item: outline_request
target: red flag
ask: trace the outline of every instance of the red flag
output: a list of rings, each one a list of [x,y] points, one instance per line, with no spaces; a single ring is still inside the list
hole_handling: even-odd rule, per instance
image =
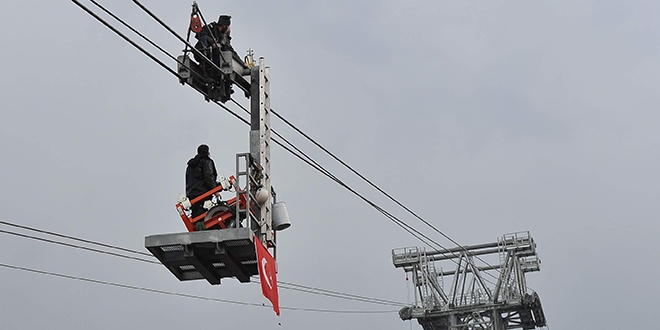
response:
[[[278,291],[277,287],[276,266],[275,261],[269,252],[263,245],[255,235],[254,239],[261,285],[263,295],[273,304],[273,309],[278,316],[280,315]]]

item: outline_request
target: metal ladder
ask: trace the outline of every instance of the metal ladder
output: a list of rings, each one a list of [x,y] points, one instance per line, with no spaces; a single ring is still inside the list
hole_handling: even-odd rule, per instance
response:
[[[240,153],[236,155],[236,210],[236,215],[237,221],[234,223],[237,229],[241,223],[240,219],[246,219],[246,227],[253,231],[253,224],[258,227],[254,229],[259,229],[259,219],[254,215],[252,211],[258,214],[259,206],[253,193],[258,185],[254,178],[251,168],[251,157],[250,153]],[[245,201],[244,206],[241,208],[241,200]]]

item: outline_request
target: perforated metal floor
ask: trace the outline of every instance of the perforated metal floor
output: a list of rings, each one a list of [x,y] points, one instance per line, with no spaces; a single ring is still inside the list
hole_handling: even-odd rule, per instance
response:
[[[228,277],[235,277],[241,282],[250,282],[250,276],[258,274],[253,235],[249,228],[232,228],[228,229],[155,235],[145,237],[145,247],[166,267],[181,281],[205,279],[211,284],[220,284],[220,279]]]

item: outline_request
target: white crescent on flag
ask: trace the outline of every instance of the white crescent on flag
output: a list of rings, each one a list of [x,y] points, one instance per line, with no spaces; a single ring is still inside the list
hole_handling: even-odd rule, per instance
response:
[[[270,281],[267,270],[266,271],[266,266],[268,262],[265,258],[262,258],[261,261],[261,269],[263,273],[266,276],[263,276],[266,281],[266,283],[268,286],[268,287],[272,289],[272,285],[270,282]]]

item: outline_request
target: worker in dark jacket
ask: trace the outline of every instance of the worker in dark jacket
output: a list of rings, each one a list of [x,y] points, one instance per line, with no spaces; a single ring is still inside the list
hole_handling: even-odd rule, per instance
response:
[[[201,195],[214,188],[218,185],[217,180],[217,171],[214,162],[210,157],[209,146],[202,144],[197,149],[197,155],[188,161],[186,172],[186,196],[191,200]],[[203,207],[204,201],[212,199],[212,195],[207,198],[192,205],[192,217],[194,218],[202,214],[206,211]],[[218,192],[216,196],[220,197]]]
[[[211,58],[216,65],[220,66],[219,51],[231,51],[237,55],[237,54],[231,45],[230,27],[231,21],[231,16],[221,15],[217,22],[211,22],[210,24],[203,26],[202,30],[194,36],[200,41],[195,46],[195,48],[201,51],[206,50],[206,51],[210,50]],[[195,53],[195,58],[198,62],[203,63],[202,59]]]

